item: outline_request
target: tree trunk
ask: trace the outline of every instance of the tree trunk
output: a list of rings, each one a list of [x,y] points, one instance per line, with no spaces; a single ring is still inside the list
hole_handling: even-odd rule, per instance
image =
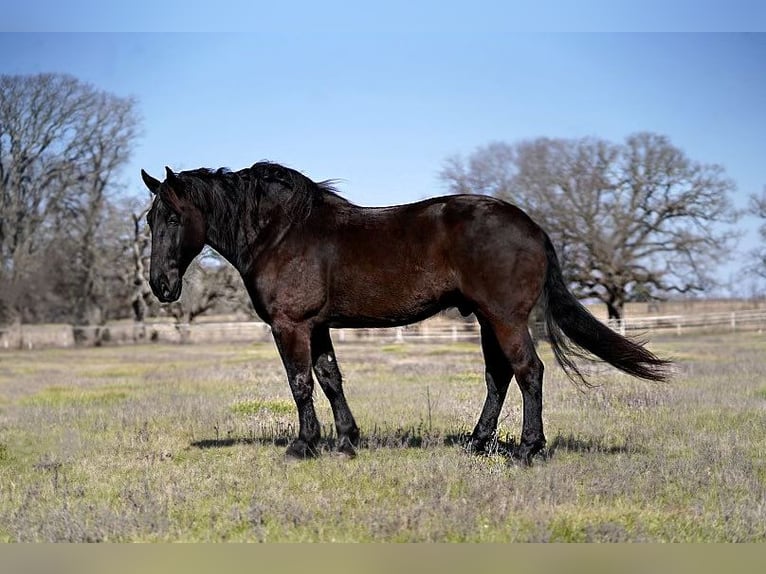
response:
[[[624,290],[617,286],[612,286],[607,288],[607,295],[604,299],[604,303],[606,304],[608,313],[608,319],[609,323],[622,321],[624,314],[624,307],[626,300]]]
[[[147,205],[140,214],[132,214],[134,234],[132,244],[133,268],[133,282],[134,288],[131,303],[134,322],[134,339],[137,340],[146,338],[145,320],[148,310],[147,299],[151,294],[146,275],[144,260],[146,250],[149,243],[149,237],[147,229],[140,225],[149,209]]]

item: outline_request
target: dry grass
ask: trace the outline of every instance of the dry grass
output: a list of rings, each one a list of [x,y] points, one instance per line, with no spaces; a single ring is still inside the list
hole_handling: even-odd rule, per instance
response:
[[[358,457],[350,462],[326,454],[317,460],[293,464],[283,458],[284,445],[295,435],[295,416],[282,368],[272,345],[150,346],[0,353],[0,539],[8,541],[694,541],[766,541],[766,337],[754,334],[658,340],[653,349],[678,357],[678,374],[671,384],[659,385],[632,380],[613,371],[597,369],[598,388],[580,393],[553,365],[547,347],[542,350],[547,369],[545,411],[549,449],[531,469],[514,466],[503,456],[477,457],[463,453],[460,439],[476,422],[484,394],[480,351],[474,345],[338,345],[338,358],[345,375],[347,395],[365,437]],[[521,414],[519,392],[511,392],[501,417],[500,444],[518,435]],[[332,448],[331,412],[321,392],[317,397],[318,413],[325,425],[324,449]]]

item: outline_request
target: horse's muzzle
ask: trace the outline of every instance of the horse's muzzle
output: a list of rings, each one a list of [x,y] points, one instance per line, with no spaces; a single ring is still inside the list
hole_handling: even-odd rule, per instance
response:
[[[154,281],[150,281],[150,285],[155,296],[163,303],[167,303],[175,301],[180,297],[182,284],[180,279],[171,280],[166,276],[161,276]]]

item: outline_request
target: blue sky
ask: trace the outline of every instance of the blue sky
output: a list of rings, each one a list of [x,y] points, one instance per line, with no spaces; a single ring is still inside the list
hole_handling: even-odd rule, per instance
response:
[[[358,204],[379,205],[405,202],[445,192],[436,175],[448,155],[468,152],[495,139],[509,141],[540,136],[563,137],[597,136],[618,141],[634,131],[647,130],[666,134],[694,160],[722,164],[739,187],[734,203],[744,208],[748,196],[766,186],[766,34],[590,33],[521,32],[505,3],[480,11],[475,4],[440,3],[436,12],[423,3],[349,12],[332,2],[304,11],[298,3],[288,3],[238,17],[236,12],[209,13],[206,22],[250,31],[206,34],[144,33],[0,34],[0,73],[66,72],[116,94],[136,96],[145,129],[125,176],[128,193],[141,194],[140,167],[160,177],[165,164],[177,169],[226,166],[237,170],[263,158],[283,162],[316,179],[340,178],[343,193]],[[130,12],[116,8],[78,19],[76,10],[84,2],[73,2],[68,11],[49,11],[33,20],[27,4],[10,8],[0,30],[97,30],[194,28],[182,12],[151,10],[136,2]],[[673,29],[763,29],[765,9],[759,4],[733,1],[724,16],[704,20],[688,1],[664,12]],[[756,244],[756,220],[744,218],[745,248]],[[640,13],[645,15],[664,4],[648,0]],[[633,29],[652,29],[636,12]],[[720,272],[724,281],[734,275],[733,262]],[[577,28],[556,25],[567,13],[558,11],[551,28]],[[609,28],[601,21],[591,20],[594,30]]]

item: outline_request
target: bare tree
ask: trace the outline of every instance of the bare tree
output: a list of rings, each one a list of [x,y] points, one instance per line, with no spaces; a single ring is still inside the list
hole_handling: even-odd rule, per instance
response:
[[[597,298],[606,304],[610,318],[622,319],[625,302],[665,297],[672,292],[685,293],[704,290],[712,284],[711,271],[737,234],[720,226],[734,221],[736,216],[728,196],[736,188],[721,166],[694,162],[664,136],[651,133],[637,133],[618,144],[595,138],[575,139],[537,139],[514,144],[494,143],[477,150],[466,160],[460,157],[449,158],[439,176],[452,192],[489,194],[519,205],[547,230],[557,247],[568,279],[581,298]]]
[[[187,273],[188,277],[184,282],[183,294],[177,303],[168,305],[171,314],[179,321],[190,323],[199,316],[209,312],[253,315],[253,309],[241,279],[236,269],[222,258],[213,249],[206,248]]]
[[[132,269],[129,275],[129,281],[132,285],[131,306],[134,320],[137,326],[136,333],[136,338],[146,338],[144,323],[149,309],[149,301],[152,294],[148,282],[147,266],[148,262],[150,241],[150,229],[145,223],[145,218],[151,206],[149,201],[141,211],[131,213],[132,225],[133,223],[130,249],[131,255]]]
[[[227,262],[211,249],[207,248],[198,259],[194,261],[184,276],[184,284],[181,297],[178,301],[162,306],[176,321],[176,327],[180,333],[182,342],[187,342],[189,335],[189,325],[199,316],[211,313],[232,313],[250,316],[254,316],[252,305],[239,274],[233,266]]]
[[[109,215],[115,215],[115,206],[108,201],[110,194],[115,192],[118,172],[128,161],[132,145],[137,135],[137,121],[132,100],[117,98],[108,94],[98,93],[93,96],[92,106],[84,130],[82,147],[82,161],[78,164],[76,178],[80,182],[79,191],[74,197],[67,196],[66,208],[76,233],[77,255],[73,272],[78,278],[79,289],[76,294],[74,310],[76,323],[87,325],[101,323],[108,318],[105,313],[112,288],[119,279],[119,269],[114,267],[114,250],[103,249],[104,244],[97,240],[107,234],[113,234],[113,239],[110,243],[115,247],[119,244],[121,233],[114,235],[115,221]]]
[[[99,259],[110,195],[116,190],[118,173],[127,160],[139,129],[134,100],[108,94],[67,75],[42,74],[31,76],[0,76],[0,290],[0,320],[24,314],[24,297],[31,291],[39,293],[52,283],[41,281],[40,271],[58,266],[54,277],[69,285],[68,300],[73,321],[84,324],[102,321],[104,317],[99,299],[106,297]]]

